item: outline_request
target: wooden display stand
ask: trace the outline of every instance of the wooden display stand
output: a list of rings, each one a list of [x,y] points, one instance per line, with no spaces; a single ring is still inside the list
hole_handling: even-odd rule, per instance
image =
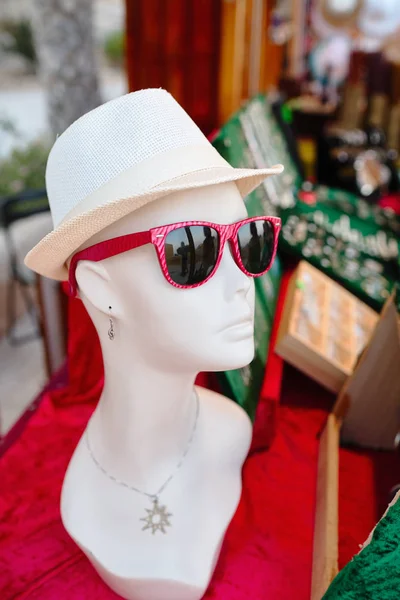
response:
[[[59,281],[51,280],[42,276],[37,276],[37,292],[42,336],[46,371],[48,378],[51,378],[58,370],[66,359],[67,353],[68,323],[67,325],[68,314],[68,296],[63,292],[62,287]]]
[[[312,576],[311,600],[320,600],[338,572],[338,512],[339,480],[338,476],[339,464],[339,453],[340,421],[335,414],[330,414],[320,441],[317,476],[316,510],[315,519]]]
[[[369,344],[363,353],[353,373],[342,388],[332,412],[329,416],[320,441],[317,481],[317,491],[313,555],[311,600],[320,600],[338,572],[338,539],[339,457],[340,433],[343,441],[372,448],[395,448],[395,435],[400,429],[400,324],[393,296],[385,304]]]
[[[279,330],[276,351],[282,358],[334,393],[338,393],[353,370],[359,355],[367,343],[378,319],[378,315],[371,309],[348,291],[305,261],[301,261],[292,277]]]

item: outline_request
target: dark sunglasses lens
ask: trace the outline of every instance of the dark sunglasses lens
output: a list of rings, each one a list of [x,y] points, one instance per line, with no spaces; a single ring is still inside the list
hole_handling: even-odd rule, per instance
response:
[[[274,227],[271,222],[264,220],[258,220],[242,225],[238,231],[238,241],[240,253],[243,264],[247,271],[253,274],[257,274],[262,273],[267,270],[270,265],[273,253],[275,236],[274,231]]]
[[[219,249],[219,235],[213,228],[206,226],[186,226],[174,230],[167,235],[165,242],[165,248],[166,266],[171,279],[176,283],[183,286],[189,286],[204,281],[210,274],[214,268],[217,260]]]

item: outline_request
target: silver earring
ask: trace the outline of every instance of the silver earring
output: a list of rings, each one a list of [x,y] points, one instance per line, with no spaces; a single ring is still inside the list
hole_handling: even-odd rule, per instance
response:
[[[111,317],[109,318],[110,326],[108,332],[108,336],[111,341],[114,340],[115,336],[113,321]],[[111,306],[109,306],[109,310],[111,310]]]

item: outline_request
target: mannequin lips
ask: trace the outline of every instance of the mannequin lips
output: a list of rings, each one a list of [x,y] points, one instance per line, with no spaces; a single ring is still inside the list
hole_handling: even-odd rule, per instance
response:
[[[234,323],[227,327],[224,331],[228,336],[229,340],[236,342],[253,339],[254,335],[254,326],[253,319],[250,318],[246,319],[242,319]]]
[[[241,331],[247,329],[253,331],[254,324],[253,322],[253,318],[249,315],[248,317],[244,317],[235,321],[223,329],[225,331]]]

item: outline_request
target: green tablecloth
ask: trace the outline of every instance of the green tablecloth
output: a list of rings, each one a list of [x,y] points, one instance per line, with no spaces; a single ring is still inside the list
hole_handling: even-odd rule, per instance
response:
[[[375,529],[370,543],[343,568],[334,580],[322,600],[399,600],[400,596],[400,501],[398,500],[391,507]]]

